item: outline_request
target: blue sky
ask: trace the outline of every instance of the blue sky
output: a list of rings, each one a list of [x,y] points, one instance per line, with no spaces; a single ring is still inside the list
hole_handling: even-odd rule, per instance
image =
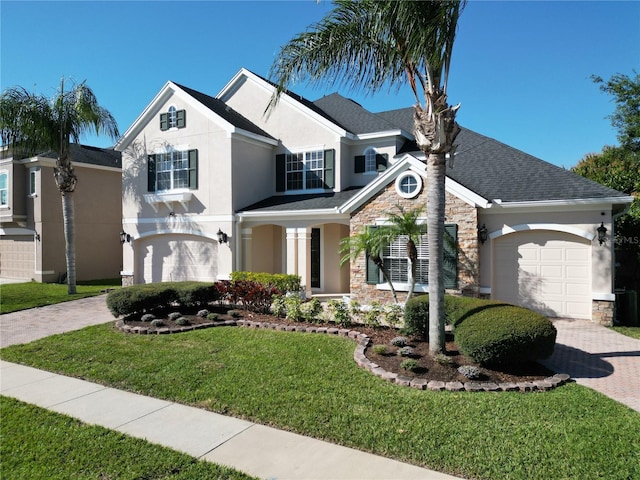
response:
[[[17,85],[52,96],[62,77],[88,81],[102,105],[112,112],[124,133],[168,79],[215,96],[242,66],[265,77],[282,44],[330,11],[331,5],[328,1],[145,1],[69,1],[0,1],[0,89]],[[604,145],[617,144],[615,132],[606,116],[613,112],[614,104],[589,78],[594,74],[607,79],[617,73],[632,74],[640,69],[640,1],[492,1],[470,0],[460,20],[449,86],[449,102],[463,104],[458,115],[459,124],[560,166],[572,167],[587,153],[601,151]],[[413,97],[407,89],[370,95],[338,90],[374,112],[413,105]],[[313,100],[339,89],[316,89],[300,83],[291,90]],[[113,144],[109,139],[89,137],[83,142],[101,147]]]

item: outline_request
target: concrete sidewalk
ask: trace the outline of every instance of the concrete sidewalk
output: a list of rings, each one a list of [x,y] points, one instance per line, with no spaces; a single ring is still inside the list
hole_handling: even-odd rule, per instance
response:
[[[187,406],[118,390],[93,383],[7,362],[0,361],[0,394],[77,418],[89,424],[95,424],[183,452],[199,459],[229,466],[259,478],[300,480],[305,479],[430,479],[435,480],[456,479],[451,476],[296,434]]]
[[[0,361],[0,394],[77,418],[87,423],[99,425],[181,451],[200,459],[229,466],[259,478],[308,480],[405,479],[445,480],[457,478],[451,476],[285,431],[183,405],[122,391],[85,381],[7,362]],[[0,315],[0,343],[2,347],[31,341],[48,336],[115,320],[105,305],[105,296],[98,296],[21,312]]]

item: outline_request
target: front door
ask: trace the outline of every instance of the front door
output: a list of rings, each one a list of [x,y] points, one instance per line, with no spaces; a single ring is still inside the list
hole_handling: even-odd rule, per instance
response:
[[[321,279],[320,275],[321,267],[320,236],[320,228],[312,228],[311,237],[311,288],[321,288]]]

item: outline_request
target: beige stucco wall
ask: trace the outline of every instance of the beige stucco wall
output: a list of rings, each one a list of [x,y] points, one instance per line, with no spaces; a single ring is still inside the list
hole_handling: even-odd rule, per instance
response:
[[[330,223],[321,226],[321,248],[322,254],[321,258],[322,266],[321,268],[323,292],[328,294],[337,293],[349,293],[349,262],[340,267],[340,241],[345,237],[349,236],[349,227],[341,224]]]

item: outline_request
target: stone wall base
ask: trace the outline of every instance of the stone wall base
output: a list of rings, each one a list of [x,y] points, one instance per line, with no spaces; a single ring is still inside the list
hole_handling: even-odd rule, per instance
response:
[[[122,282],[122,287],[134,286],[134,279],[133,275],[123,275],[121,276]]]
[[[592,300],[592,322],[605,326],[612,326],[614,318],[614,310],[615,302],[598,300]]]

